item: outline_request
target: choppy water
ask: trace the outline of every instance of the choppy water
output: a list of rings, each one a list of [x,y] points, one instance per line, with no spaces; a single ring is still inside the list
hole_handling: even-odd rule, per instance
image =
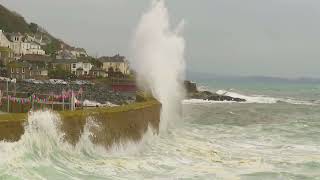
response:
[[[155,138],[150,131],[139,144],[131,143],[115,147],[111,150],[107,151],[100,147],[92,145],[88,137],[88,127],[95,125],[88,121],[86,130],[76,148],[60,141],[61,134],[55,128],[59,121],[57,116],[49,112],[41,112],[30,115],[29,121],[33,125],[26,127],[27,132],[19,142],[13,143],[0,142],[0,179],[260,179],[320,179],[320,106],[311,99],[319,99],[316,94],[309,93],[309,86],[301,85],[300,90],[305,86],[306,95],[290,97],[295,90],[288,91],[287,95],[281,95],[277,90],[268,89],[268,93],[254,86],[249,91],[238,86],[228,87],[224,86],[216,89],[234,89],[234,93],[247,92],[246,96],[253,94],[290,100],[304,103],[293,103],[282,101],[276,101],[272,103],[261,102],[243,103],[185,102],[183,106],[183,121],[170,128],[168,133]],[[207,83],[208,89],[219,85]],[[281,94],[286,94],[282,90]]]

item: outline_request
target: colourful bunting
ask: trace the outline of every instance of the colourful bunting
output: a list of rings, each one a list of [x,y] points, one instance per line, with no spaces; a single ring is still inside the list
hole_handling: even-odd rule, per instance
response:
[[[21,98],[10,96],[9,96],[9,100],[13,102],[15,102],[21,104],[28,104],[32,102],[32,101],[36,103],[49,103],[51,98],[51,102],[55,100],[65,100],[71,98],[73,93],[74,98],[75,97],[76,97],[83,94],[83,90],[82,88],[76,93],[74,93],[74,92],[70,90],[66,92],[67,91],[63,91],[61,95],[55,95],[52,93],[53,94],[48,96],[50,97],[44,98],[40,98],[35,95],[35,94],[29,97],[25,98]],[[1,104],[1,99],[8,99],[8,97],[7,96],[3,96],[5,97],[0,98],[0,106]],[[1,92],[0,90],[0,94],[2,94]]]

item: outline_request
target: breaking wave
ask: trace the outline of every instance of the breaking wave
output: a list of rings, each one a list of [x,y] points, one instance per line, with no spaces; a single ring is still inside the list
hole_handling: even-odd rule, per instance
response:
[[[223,90],[218,90],[216,93],[216,94],[228,96],[235,98],[239,98],[244,99],[247,101],[245,102],[239,102],[242,103],[251,103],[266,104],[285,103],[297,105],[315,105],[319,104],[315,101],[312,102],[310,101],[299,100],[291,98],[282,98],[270,97],[262,95],[246,95],[235,92]],[[210,100],[192,99],[188,99],[183,101],[183,104],[207,104],[226,103],[235,103],[237,102],[231,101],[216,101]]]
[[[60,129],[61,120],[59,114],[48,110],[43,111],[33,112],[29,113],[27,121],[25,125],[25,132],[19,141],[15,142],[0,142],[0,173],[2,165],[10,166],[11,170],[23,164],[28,160],[32,163],[36,163],[36,161],[46,159],[49,161],[56,159],[70,161],[69,157],[79,156],[80,157],[92,156],[107,157],[114,155],[132,154],[140,152],[146,142],[147,143],[153,136],[153,130],[149,129],[141,141],[137,142],[129,141],[122,141],[118,144],[113,145],[108,150],[104,146],[100,146],[92,143],[90,138],[94,135],[90,132],[92,128],[99,128],[94,119],[89,117],[79,141],[75,146],[70,144],[64,140],[64,133]]]

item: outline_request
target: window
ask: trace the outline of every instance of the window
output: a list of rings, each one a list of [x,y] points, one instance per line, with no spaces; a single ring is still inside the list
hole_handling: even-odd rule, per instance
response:
[[[76,64],[72,64],[72,67],[75,68],[76,68]]]
[[[14,73],[14,69],[12,67],[11,69],[11,73]]]
[[[22,73],[25,73],[25,68],[22,68]]]

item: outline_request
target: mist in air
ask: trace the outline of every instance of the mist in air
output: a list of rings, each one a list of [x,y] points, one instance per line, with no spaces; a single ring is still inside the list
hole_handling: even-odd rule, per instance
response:
[[[168,10],[163,0],[158,1],[152,1],[150,9],[144,13],[136,29],[132,43],[132,64],[137,73],[139,83],[142,88],[150,91],[162,104],[161,130],[165,130],[173,121],[179,119],[180,111],[181,101],[184,96],[184,92],[182,86],[182,82],[184,78],[185,70],[185,61],[184,57],[185,41],[181,34],[181,30],[183,29],[183,21],[175,27],[171,27]]]

